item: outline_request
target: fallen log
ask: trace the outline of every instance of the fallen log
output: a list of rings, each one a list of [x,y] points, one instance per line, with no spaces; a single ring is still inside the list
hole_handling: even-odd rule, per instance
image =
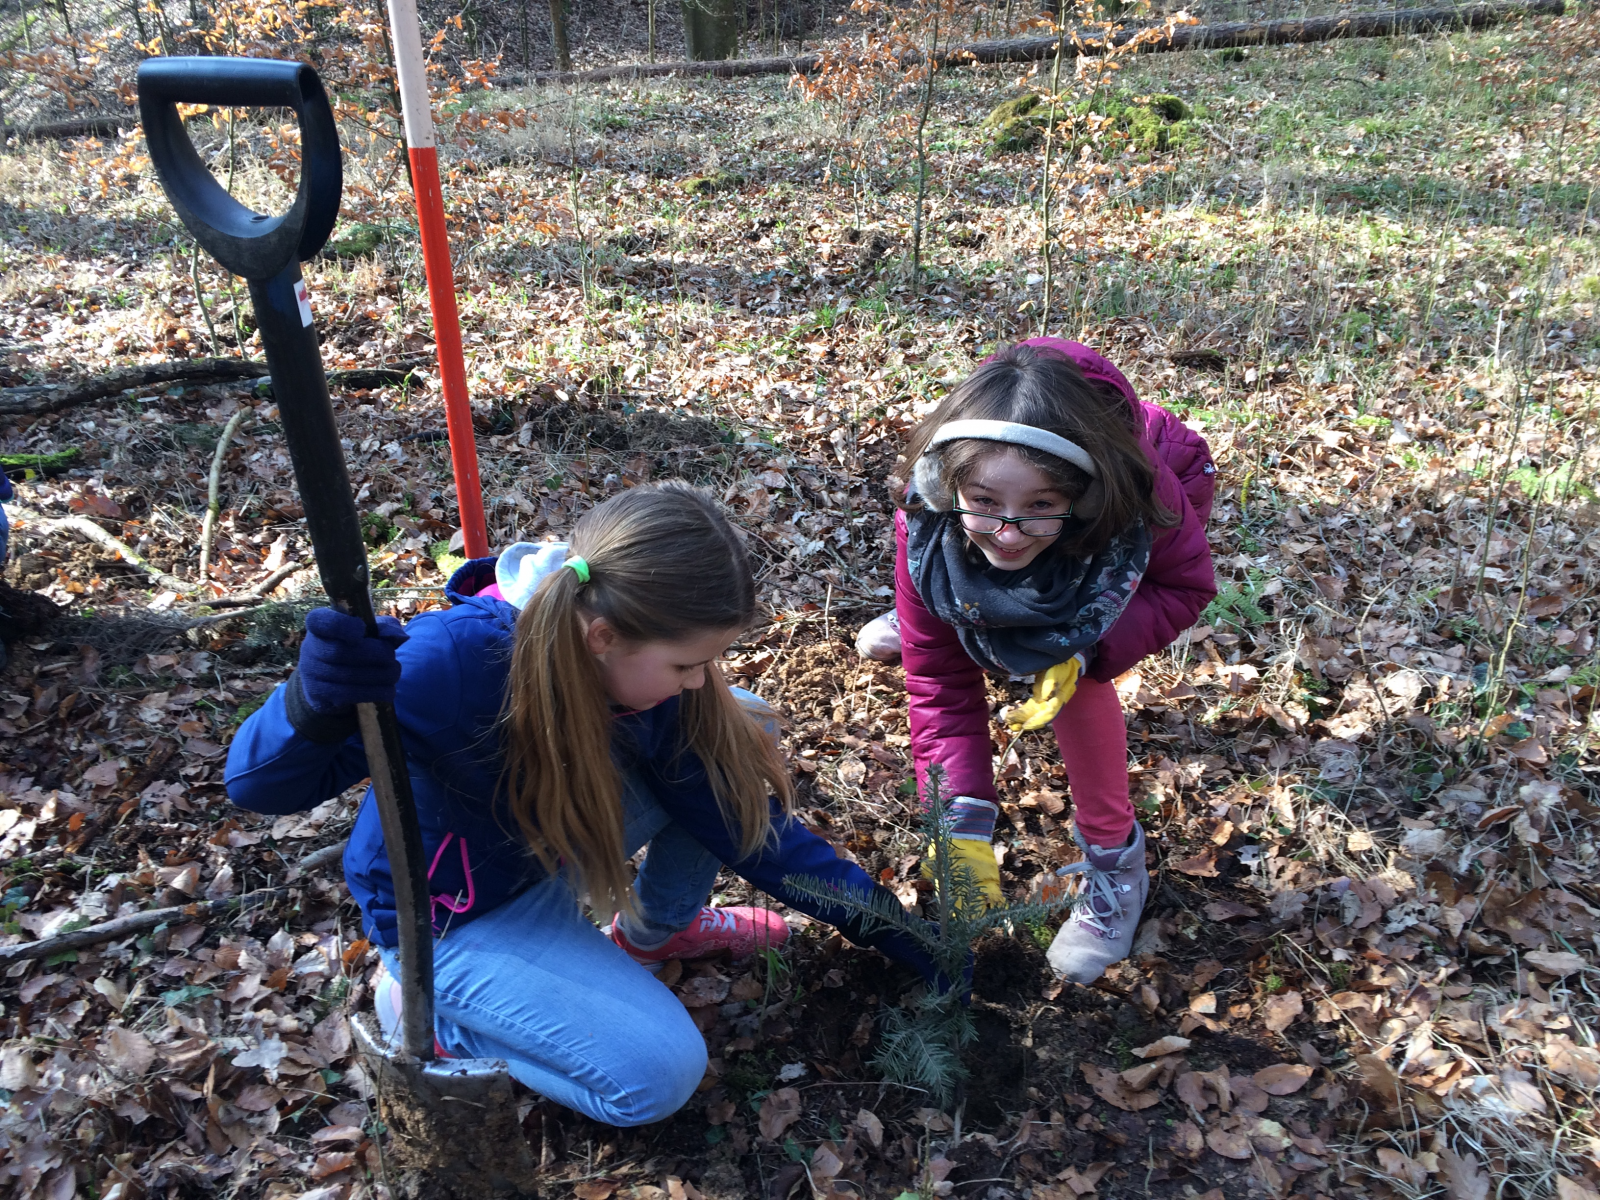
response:
[[[123,131],[136,127],[138,123],[136,115],[106,116],[55,121],[20,127],[7,127],[0,131],[0,146],[10,137],[20,141],[41,140],[57,140],[81,137],[114,137]]]
[[[1310,43],[1353,38],[1387,37],[1489,27],[1518,16],[1563,15],[1565,0],[1519,0],[1508,3],[1482,3],[1456,7],[1381,10],[1311,18],[1177,26],[1166,36],[1140,44],[1139,54]],[[575,83],[681,75],[730,78],[778,74],[808,74],[816,72],[823,58],[818,54],[787,58],[765,58],[718,61],[682,61],[621,65],[575,72],[535,72],[528,78],[534,83]],[[955,46],[935,56],[937,67],[1040,61],[1055,55],[1058,39],[1054,36],[974,42]],[[1122,29],[1108,39],[1069,33],[1064,52],[1067,57],[1097,56],[1131,41],[1149,27]],[[901,61],[908,66],[924,61],[922,52],[911,50]]]
[[[36,416],[55,412],[74,405],[108,397],[128,389],[180,381],[209,383],[258,378],[268,374],[264,364],[243,359],[223,358],[206,358],[193,360],[164,362],[119,369],[94,378],[67,384],[18,386],[0,389],[0,416]]]

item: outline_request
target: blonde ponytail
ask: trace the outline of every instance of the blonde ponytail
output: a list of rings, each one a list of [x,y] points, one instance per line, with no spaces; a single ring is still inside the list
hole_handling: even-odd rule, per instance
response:
[[[710,497],[685,484],[673,482],[629,490],[584,514],[571,535],[571,555],[587,561],[588,580],[565,568],[546,578],[517,619],[504,721],[507,783],[512,814],[533,852],[549,872],[566,863],[598,912],[629,911],[633,905],[623,841],[622,780],[611,755],[611,711],[597,664],[584,639],[584,620],[601,616],[624,638],[632,642],[682,641],[704,631],[743,628],[755,617],[754,580],[742,542]],[[681,750],[698,755],[732,835],[745,856],[755,852],[771,832],[769,797],[776,793],[786,812],[793,799],[788,774],[774,740],[737,700],[714,662],[702,688],[685,692],[680,702]]]

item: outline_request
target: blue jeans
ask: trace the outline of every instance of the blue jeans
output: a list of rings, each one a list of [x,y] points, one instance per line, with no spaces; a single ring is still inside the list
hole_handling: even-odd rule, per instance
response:
[[[538,1093],[603,1123],[633,1127],[661,1120],[683,1107],[703,1078],[707,1059],[703,1037],[676,996],[609,939],[584,914],[567,878],[556,876],[439,938],[434,952],[435,1032],[440,1044],[454,1056],[506,1059],[513,1076]],[[649,846],[634,886],[644,927],[674,932],[691,924],[709,897],[721,863],[674,823],[639,779],[624,776],[625,852]],[[391,972],[399,972],[395,954],[381,951]]]

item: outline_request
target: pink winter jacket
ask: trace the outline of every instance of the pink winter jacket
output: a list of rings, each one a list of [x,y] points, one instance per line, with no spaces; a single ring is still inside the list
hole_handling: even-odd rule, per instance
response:
[[[1177,527],[1155,530],[1148,568],[1126,609],[1099,644],[1088,674],[1104,683],[1123,673],[1147,656],[1167,646],[1194,621],[1216,593],[1215,576],[1205,529],[1213,501],[1215,468],[1205,440],[1159,406],[1141,401],[1116,366],[1084,345],[1053,338],[1039,338],[1022,344],[1056,350],[1068,356],[1087,378],[1111,384],[1124,395],[1144,422],[1144,445],[1157,470],[1156,495],[1168,509],[1181,515]],[[896,598],[908,695],[911,741],[920,789],[927,766],[938,763],[946,770],[950,794],[996,801],[987,700],[982,669],[963,650],[953,629],[924,607],[907,570],[905,513],[896,512]]]

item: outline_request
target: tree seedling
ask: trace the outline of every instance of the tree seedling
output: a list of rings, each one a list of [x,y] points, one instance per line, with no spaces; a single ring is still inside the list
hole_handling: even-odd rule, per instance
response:
[[[1008,931],[1043,922],[1069,903],[1020,903],[988,908],[972,869],[956,858],[942,770],[928,771],[921,824],[928,872],[933,883],[930,921],[908,911],[889,893],[882,890],[866,894],[805,876],[786,877],[786,886],[822,902],[837,905],[866,919],[868,930],[890,929],[912,941],[932,959],[944,986],[927,989],[908,1005],[886,1009],[879,1046],[872,1066],[889,1082],[925,1089],[941,1106],[950,1102],[967,1074],[960,1052],[977,1035],[968,1006],[968,979],[975,942],[990,931],[1001,927]]]

